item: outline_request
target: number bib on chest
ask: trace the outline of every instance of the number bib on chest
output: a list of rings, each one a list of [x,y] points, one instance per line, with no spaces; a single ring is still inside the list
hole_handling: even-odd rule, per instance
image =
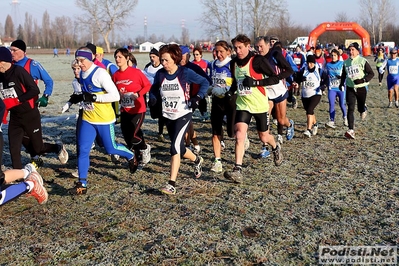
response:
[[[83,102],[82,105],[82,107],[84,111],[93,111],[94,109],[94,104],[91,102]]]
[[[252,89],[251,87],[247,87],[242,84],[242,80],[238,80],[240,81],[237,81],[238,94],[241,96],[247,96],[251,94],[252,94]]]
[[[13,98],[17,98],[18,97],[16,92],[14,88],[15,87],[10,87],[12,88],[2,89],[0,91],[0,95],[1,99]],[[2,85],[1,82],[0,84]]]
[[[358,65],[347,66],[347,71],[349,78],[354,79],[360,78],[360,76],[359,76],[361,71],[360,70],[360,66]]]
[[[389,73],[392,74],[398,74],[398,66],[396,65],[394,66],[389,66]]]
[[[122,98],[121,99],[121,107],[126,108],[133,108],[135,107],[134,100],[130,97],[134,94],[131,92],[127,92],[129,93],[124,93]]]
[[[181,103],[181,101],[180,97],[176,96],[171,96],[169,97],[164,97],[162,101],[163,108],[164,112],[171,113],[176,113],[179,111],[179,107]]]
[[[339,87],[340,83],[340,80],[335,77],[333,78],[331,78],[330,81],[330,85],[332,88],[336,88]]]

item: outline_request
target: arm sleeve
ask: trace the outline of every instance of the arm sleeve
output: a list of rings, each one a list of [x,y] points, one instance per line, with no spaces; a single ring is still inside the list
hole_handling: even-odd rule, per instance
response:
[[[291,66],[288,62],[280,52],[274,52],[273,57],[276,59],[278,66],[281,70],[281,71],[278,75],[279,79],[285,79],[291,76],[294,72]]]
[[[210,85],[210,84],[206,78],[194,72],[193,70],[185,68],[185,69],[187,72],[187,77],[189,82],[192,83],[198,84],[200,86],[199,90],[197,94],[201,99],[204,98]]]
[[[367,60],[364,66],[364,71],[366,74],[364,78],[366,82],[372,81],[371,80],[374,76],[374,72],[371,67],[369,63],[368,64]]]
[[[39,62],[32,60],[31,65],[31,74],[34,79],[41,80],[44,82],[45,88],[43,94],[51,95],[53,90],[53,80],[48,73]]]
[[[107,92],[104,94],[96,94],[97,97],[96,102],[115,102],[120,100],[120,95],[115,84],[114,83],[111,77],[105,69],[99,68],[98,68],[94,74],[93,77],[93,84],[104,89]]]
[[[140,70],[138,72],[138,76],[139,76],[142,88],[139,92],[140,97],[141,96],[143,96],[148,92],[149,92],[151,87],[151,83],[144,73]]]
[[[343,65],[342,70],[340,85],[341,86],[343,86],[345,83],[347,75],[346,72],[345,65]]]

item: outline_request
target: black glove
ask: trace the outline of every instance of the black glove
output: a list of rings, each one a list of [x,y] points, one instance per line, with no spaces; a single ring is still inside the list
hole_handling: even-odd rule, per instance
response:
[[[83,95],[83,101],[86,102],[95,102],[97,98],[96,94],[92,94],[87,92],[84,92]]]
[[[229,99],[230,98],[232,97],[233,93],[234,92],[231,92],[230,90],[225,93],[225,98]]]
[[[244,80],[243,81],[243,85],[247,87],[253,87],[260,86],[264,86],[264,80],[256,80],[251,77],[246,75]]]
[[[363,79],[357,79],[353,81],[355,85],[356,83],[356,85],[364,83],[366,81]]]
[[[320,86],[321,91],[325,91],[327,87],[326,85],[321,85],[323,86]]]
[[[83,101],[83,94],[72,94],[70,97],[69,102],[73,104],[76,104]]]
[[[198,96],[198,95],[191,98],[190,99],[189,103],[189,107],[193,109],[191,110],[194,111],[197,107],[198,109],[199,103],[199,101],[202,99]]]
[[[339,86],[340,91],[345,91],[345,86],[341,84]]]
[[[158,100],[154,97],[150,97],[148,103],[149,106],[151,107],[156,105],[157,101]]]
[[[263,80],[264,82],[264,84],[260,86],[267,86],[274,85],[279,83],[279,78],[276,76],[271,76],[273,77],[268,77],[268,78]]]

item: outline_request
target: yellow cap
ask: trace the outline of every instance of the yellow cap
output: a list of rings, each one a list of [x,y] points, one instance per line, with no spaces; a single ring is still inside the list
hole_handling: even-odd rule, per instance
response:
[[[98,46],[96,48],[96,54],[103,54],[104,52],[103,48],[102,48]]]

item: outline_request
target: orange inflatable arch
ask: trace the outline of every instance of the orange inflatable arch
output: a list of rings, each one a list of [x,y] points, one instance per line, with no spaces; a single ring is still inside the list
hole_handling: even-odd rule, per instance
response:
[[[317,43],[317,40],[320,35],[326,31],[352,31],[361,37],[362,46],[362,52],[365,57],[371,55],[370,36],[368,32],[362,27],[358,24],[353,22],[324,22],[318,26],[309,34],[308,47],[315,47]]]

